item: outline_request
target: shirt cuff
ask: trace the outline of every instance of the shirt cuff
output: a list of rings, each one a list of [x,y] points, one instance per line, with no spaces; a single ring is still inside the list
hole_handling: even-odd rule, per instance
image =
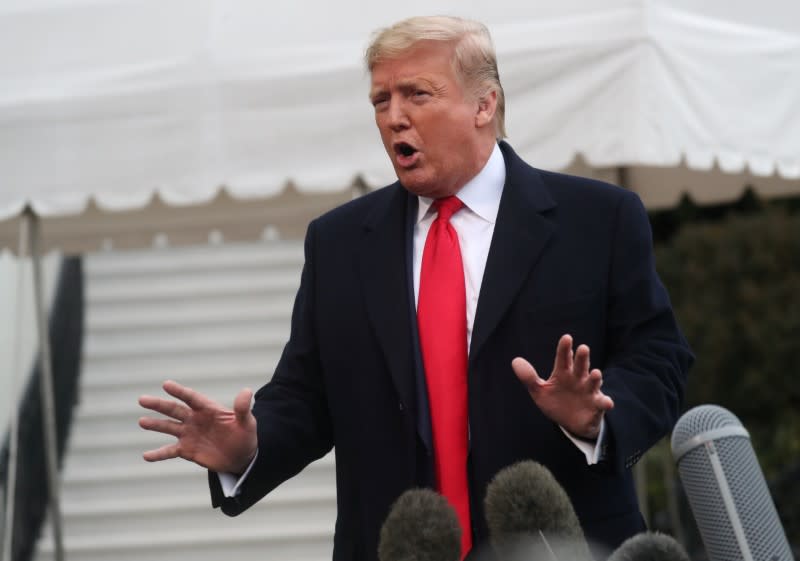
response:
[[[584,455],[588,465],[594,465],[600,462],[603,458],[603,444],[605,437],[605,420],[602,418],[598,436],[595,442],[580,439],[576,437],[559,425],[559,427],[562,431]]]
[[[258,456],[258,449],[252,460],[242,475],[238,477],[234,474],[223,472],[217,472],[224,496],[228,498],[239,496],[241,486],[248,476]]]

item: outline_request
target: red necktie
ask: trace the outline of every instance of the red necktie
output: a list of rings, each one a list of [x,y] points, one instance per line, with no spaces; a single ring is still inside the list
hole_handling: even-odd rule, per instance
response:
[[[434,460],[437,489],[455,509],[462,528],[462,560],[472,545],[467,467],[468,431],[467,414],[467,351],[466,300],[464,272],[457,233],[449,221],[450,217],[464,205],[460,200],[453,196],[434,201],[433,206],[439,212],[427,235],[422,259],[417,314],[421,349],[429,397],[433,436]]]

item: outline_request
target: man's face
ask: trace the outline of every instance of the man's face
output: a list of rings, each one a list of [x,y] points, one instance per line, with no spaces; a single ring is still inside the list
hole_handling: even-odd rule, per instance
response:
[[[383,143],[401,183],[410,191],[418,195],[436,198],[453,194],[478,173],[488,157],[494,144],[492,124],[485,125],[485,115],[479,119],[480,103],[466,92],[457,77],[451,63],[454,48],[451,44],[424,40],[396,58],[379,61],[372,69],[370,98],[375,110],[375,118]]]

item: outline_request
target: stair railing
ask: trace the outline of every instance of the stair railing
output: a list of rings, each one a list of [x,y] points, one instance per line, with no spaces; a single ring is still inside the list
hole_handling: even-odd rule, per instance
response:
[[[5,513],[0,540],[9,561],[30,561],[33,557],[48,507],[53,502],[51,489],[53,481],[48,464],[48,444],[45,437],[46,411],[51,406],[54,439],[50,443],[56,450],[56,463],[60,464],[65,452],[74,409],[77,402],[83,332],[84,300],[82,265],[80,257],[70,257],[62,261],[47,330],[50,353],[39,350],[31,376],[19,401],[16,427],[10,426],[0,451],[0,485],[4,486],[3,493],[4,505],[14,507],[2,509]],[[43,385],[47,363],[52,367],[52,387],[49,393]],[[47,403],[47,393],[52,397],[52,405]],[[13,446],[15,434],[19,446]]]

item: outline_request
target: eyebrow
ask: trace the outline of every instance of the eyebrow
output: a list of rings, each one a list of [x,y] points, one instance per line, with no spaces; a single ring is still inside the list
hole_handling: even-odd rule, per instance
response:
[[[395,88],[404,93],[417,88],[422,84],[430,88],[436,88],[432,80],[425,77],[419,76],[419,77],[400,79],[395,84]],[[383,87],[379,87],[372,89],[369,93],[369,99],[372,100],[378,96],[386,93],[387,89]]]
[[[418,88],[421,85],[432,88],[435,87],[434,82],[431,78],[424,76],[416,76],[418,77],[404,79],[397,82],[397,88],[401,90],[401,91],[406,90]]]

